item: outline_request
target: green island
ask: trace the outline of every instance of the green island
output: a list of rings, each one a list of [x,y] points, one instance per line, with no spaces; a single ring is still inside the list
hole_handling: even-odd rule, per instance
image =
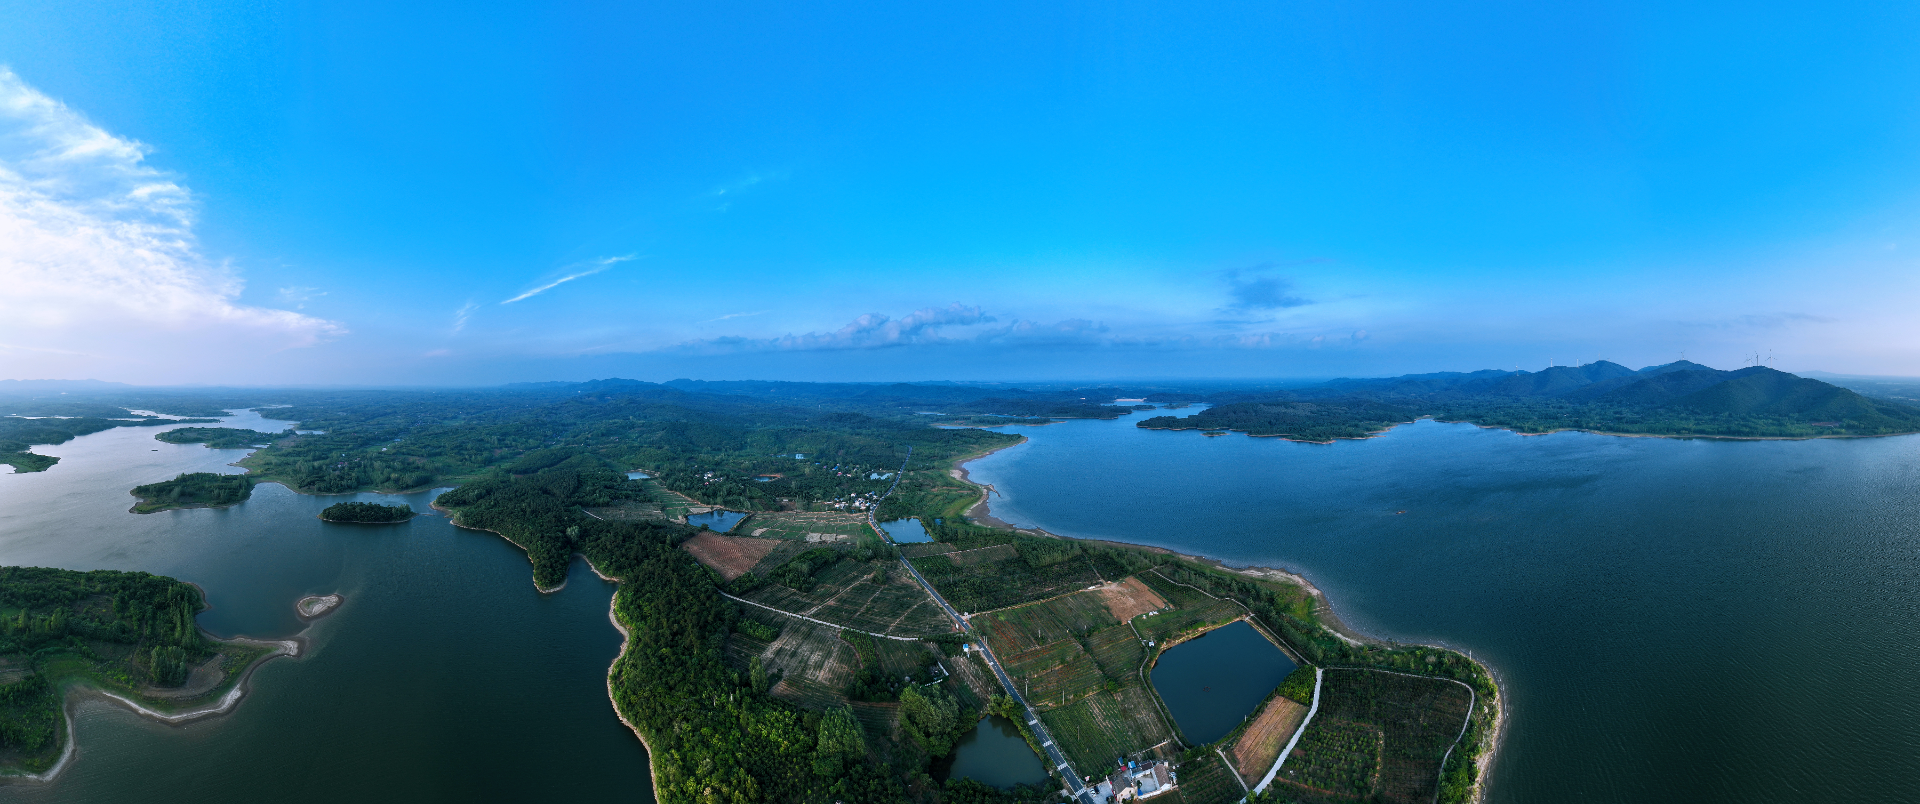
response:
[[[268,444],[287,435],[283,433],[269,433],[246,429],[228,428],[184,427],[157,433],[155,439],[166,443],[181,444],[201,443],[210,448],[226,449],[247,448]]]
[[[407,505],[386,505],[362,502],[346,502],[329,506],[321,512],[320,518],[328,522],[381,524],[402,522],[412,518],[416,513]]]
[[[102,570],[89,572],[27,567],[0,567],[0,776],[45,775],[58,764],[72,740],[62,706],[73,694],[107,694],[147,716],[174,722],[230,709],[241,681],[260,661],[290,650],[286,643],[212,639],[195,624],[195,615],[206,607],[199,589],[190,584],[144,573]]]
[[[1758,366],[1728,372],[1685,361],[1635,371],[1603,360],[1577,367],[1555,367],[1539,372],[1488,371],[1416,375],[1385,379],[1339,380],[1303,388],[1257,392],[1225,391],[1206,397],[1214,406],[1186,418],[1163,416],[1141,420],[1137,426],[1149,429],[1235,430],[1255,435],[1325,443],[1337,438],[1363,438],[1423,416],[1533,434],[1572,430],[1624,435],[1738,438],[1800,438],[1891,435],[1920,432],[1920,408],[1893,398],[1872,398],[1847,388]]]
[[[1256,801],[1471,801],[1498,728],[1500,693],[1489,670],[1451,649],[1381,643],[1343,630],[1316,589],[1280,570],[1236,569],[1166,551],[1016,530],[979,515],[986,492],[964,479],[963,462],[1021,442],[1020,436],[956,424],[979,415],[1001,424],[1033,411],[1120,416],[1138,409],[1086,401],[1141,397],[1157,389],[1055,388],[1031,396],[944,386],[798,388],[604,381],[496,390],[420,392],[263,391],[219,400],[316,433],[281,437],[240,461],[248,476],[193,474],[135,489],[145,510],[238,503],[256,482],[280,482],[301,493],[392,492],[455,485],[433,502],[459,526],[493,532],[526,550],[537,589],[559,589],[575,554],[620,584],[610,612],[626,643],[607,676],[614,709],[647,746],[660,802],[1036,802],[1081,799],[1094,784],[1131,785],[1114,762],[1120,756],[1165,774],[1155,799],[1193,804],[1238,801],[1263,782],[1291,740],[1297,749]],[[1181,641],[1242,621],[1312,674],[1321,714],[1308,719],[1296,687],[1283,684],[1223,739],[1196,745],[1184,735],[1151,683],[1156,660]],[[1053,776],[1045,783],[1003,790],[964,779],[935,781],[935,763],[983,718],[997,713],[1018,724]],[[918,517],[933,542],[896,545],[874,523]],[[745,515],[722,533],[688,521],[714,509]],[[1011,398],[1023,403],[980,414],[970,407]],[[937,417],[915,407],[953,396]]]
[[[220,508],[238,504],[251,496],[254,480],[246,475],[225,475],[202,473],[182,473],[173,479],[135,487],[130,493],[139,499],[130,511],[134,513],[151,513],[165,510],[188,508]]]

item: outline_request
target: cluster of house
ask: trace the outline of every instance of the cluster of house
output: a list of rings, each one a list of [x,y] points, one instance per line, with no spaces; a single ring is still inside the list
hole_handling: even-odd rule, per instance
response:
[[[1096,804],[1108,804],[1138,799],[1148,799],[1173,789],[1177,786],[1177,778],[1170,764],[1163,761],[1133,761],[1119,760],[1115,770],[1097,784],[1091,785]]]

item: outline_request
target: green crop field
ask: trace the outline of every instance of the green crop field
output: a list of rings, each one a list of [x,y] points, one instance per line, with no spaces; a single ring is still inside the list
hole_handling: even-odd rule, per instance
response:
[[[1172,739],[1167,727],[1150,695],[1137,681],[1110,692],[1103,690],[1070,705],[1042,713],[1042,718],[1054,735],[1062,750],[1082,773],[1101,773],[1119,757],[1136,758],[1146,751]]]
[[[1294,795],[1305,794],[1315,799],[1327,798],[1326,793],[1338,794],[1332,798],[1367,799],[1377,792],[1384,748],[1384,733],[1376,726],[1321,715],[1313,721],[1276,779],[1291,791],[1293,786],[1304,788]]]
[[[1037,708],[1050,708],[1064,705],[1101,687],[1105,679],[1077,640],[1069,638],[1021,653],[1001,656],[1002,665],[1021,692]]]
[[[1246,795],[1246,791],[1235,777],[1235,773],[1215,754],[1209,752],[1201,758],[1181,764],[1178,768],[1178,785],[1176,789],[1183,804],[1229,804],[1238,801]]]
[[[1197,589],[1170,580],[1157,571],[1148,571],[1137,576],[1173,608],[1193,608],[1213,602],[1215,598]]]
[[[1232,601],[1217,600],[1198,607],[1164,610],[1157,614],[1138,618],[1135,623],[1142,636],[1156,642],[1163,642],[1171,637],[1197,629],[1222,624],[1244,615],[1244,610]]]
[[[996,650],[1004,652],[1020,652],[1036,646],[1086,634],[1098,628],[1117,623],[1096,593],[1081,592],[1031,605],[995,612],[974,621],[985,627]]]
[[[1028,556],[1018,554],[1004,560],[975,563],[957,563],[947,555],[935,555],[914,559],[913,564],[958,610],[965,612],[986,612],[1046,598],[1099,583],[1101,579],[1087,559],[1081,555],[1065,561],[1035,566]]]
[[[1118,625],[1105,628],[1094,633],[1085,640],[1088,649],[1097,664],[1106,676],[1117,679],[1125,679],[1132,676],[1140,669],[1144,654],[1145,648],[1131,627],[1124,625]]]
[[[1355,740],[1361,735],[1379,742],[1370,789],[1379,802],[1428,802],[1434,800],[1442,758],[1456,738],[1468,713],[1469,693],[1462,685],[1440,679],[1414,677],[1364,669],[1328,668],[1324,677],[1320,710],[1281,775],[1294,779],[1295,762],[1307,755],[1308,761],[1299,768],[1300,781],[1316,780],[1315,788],[1345,793],[1354,789]],[[1290,787],[1302,802],[1352,801],[1352,797],[1318,795]]]
[[[799,614],[853,629],[897,636],[929,636],[953,632],[952,622],[932,599],[896,563],[885,561],[861,562],[844,559],[817,574],[813,589],[803,593],[778,583],[769,583],[746,595],[747,599],[788,612]],[[877,572],[882,580],[873,580]]]

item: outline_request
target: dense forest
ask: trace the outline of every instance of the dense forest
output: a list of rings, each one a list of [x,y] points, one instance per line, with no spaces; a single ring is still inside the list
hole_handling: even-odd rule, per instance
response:
[[[198,589],[187,583],[145,573],[104,570],[85,572],[43,568],[0,567],[0,764],[39,772],[49,766],[60,751],[65,731],[60,692],[69,681],[81,679],[129,694],[148,687],[177,687],[218,648],[240,666],[258,656],[260,651],[210,642],[193,619],[205,606]]]
[[[390,523],[406,521],[414,516],[415,512],[408,505],[384,505],[376,503],[358,502],[346,502],[332,505],[322,511],[320,518],[330,522],[353,523]]]
[[[200,507],[220,507],[236,504],[249,498],[255,481],[246,475],[222,475],[210,473],[184,473],[171,480],[137,486],[130,492],[140,500],[133,509],[135,513],[148,513],[175,508]]]
[[[1572,429],[1614,433],[1679,436],[1770,437],[1865,436],[1920,432],[1920,408],[1890,399],[1872,398],[1838,386],[1761,367],[1724,372],[1684,361],[1635,371],[1616,364],[1601,362],[1577,367],[1554,367],[1541,372],[1486,371],[1463,374],[1434,374],[1372,380],[1341,380],[1247,399],[1245,392],[1225,392],[1212,397],[1216,405],[1186,418],[1156,417],[1138,423],[1142,428],[1223,429],[1317,441],[1362,437],[1392,424],[1423,416],[1533,433]]]

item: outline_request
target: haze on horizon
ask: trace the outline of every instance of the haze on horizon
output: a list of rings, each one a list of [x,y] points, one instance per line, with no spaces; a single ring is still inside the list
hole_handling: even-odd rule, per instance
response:
[[[1780,370],[1920,376],[1920,337],[1911,323],[1920,227],[1920,8],[1845,2],[1812,13],[1783,4],[1425,5],[972,5],[962,8],[483,4],[447,9],[365,3],[36,4],[0,1],[0,222],[0,378],[88,378],[141,384],[466,385],[581,379],[1014,380],[1366,376],[1612,361],[1636,368],[1686,358],[1725,369],[1771,351]]]

